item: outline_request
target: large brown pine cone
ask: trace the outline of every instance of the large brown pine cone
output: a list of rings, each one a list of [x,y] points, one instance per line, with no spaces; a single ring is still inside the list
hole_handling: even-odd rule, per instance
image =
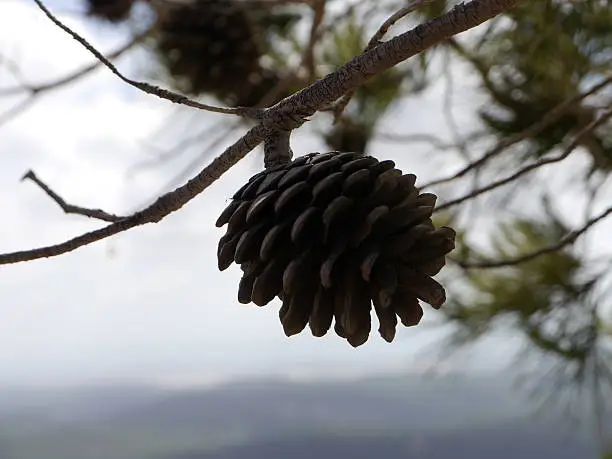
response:
[[[134,1],[135,0],[87,0],[88,8],[88,14],[92,16],[112,22],[120,22],[126,19],[130,14]]]
[[[255,21],[247,3],[234,0],[192,0],[188,2],[164,3],[158,12],[158,16],[156,49],[169,73],[177,80],[177,86],[186,93],[194,94],[209,93],[232,105],[251,106],[257,104],[262,97],[279,82],[278,76],[262,68],[259,61],[263,54],[262,32]]]
[[[380,324],[379,333],[388,343],[394,339],[398,318],[405,327],[418,324],[423,314],[419,299],[438,309],[445,300],[445,289],[430,277],[442,270],[446,256],[454,247],[455,231],[446,227],[435,229],[430,218],[437,198],[431,193],[420,194],[415,185],[416,176],[397,170],[393,161],[382,161],[355,153],[331,152],[306,155],[286,164],[270,168],[254,176],[238,190],[215,224],[219,227],[229,225],[219,243],[218,254],[219,270],[226,270],[234,261],[240,264],[244,273],[238,289],[238,302],[264,306],[278,296],[283,302],[280,312],[280,319],[287,337],[299,333],[309,324],[313,336],[325,336],[335,319],[335,332],[356,347],[367,341],[371,328],[370,310],[373,305]]]

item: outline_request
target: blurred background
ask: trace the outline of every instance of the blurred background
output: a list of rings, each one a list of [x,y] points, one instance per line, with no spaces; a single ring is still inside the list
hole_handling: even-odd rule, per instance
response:
[[[322,339],[303,334],[286,339],[278,322],[278,303],[265,308],[240,305],[235,297],[240,269],[218,273],[215,257],[220,231],[213,224],[235,190],[263,167],[263,155],[258,148],[184,208],[155,225],[138,228],[57,258],[0,266],[0,459],[193,459],[338,457],[367,458],[612,458],[610,261],[612,140],[612,2],[605,0],[538,0],[452,39],[386,72],[318,115],[292,136],[295,155],[328,150],[356,151],[395,161],[400,169],[417,174],[417,184],[439,195],[437,221],[458,229],[458,246],[439,278],[446,288],[448,300],[440,311],[426,310],[420,326],[400,329],[392,345],[375,336],[356,350],[332,333]],[[88,51],[50,21],[33,1],[1,0],[0,11],[0,253],[53,244],[102,226],[101,222],[65,213],[32,182],[19,180],[30,169],[68,202],[120,214],[134,212],[196,173],[248,130],[250,121],[176,106],[131,88],[102,67]],[[268,106],[317,80],[361,52],[387,18],[412,3],[392,0],[49,0],[45,5],[131,77],[175,90],[207,103],[229,106]],[[457,1],[426,1],[387,31],[386,40],[452,8]]]

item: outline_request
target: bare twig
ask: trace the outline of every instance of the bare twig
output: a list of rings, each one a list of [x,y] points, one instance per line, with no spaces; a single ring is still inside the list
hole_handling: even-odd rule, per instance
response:
[[[259,109],[245,107],[229,108],[217,107],[197,102],[185,96],[151,84],[130,79],[122,74],[106,57],[96,49],[85,39],[71,29],[54,16],[41,0],[33,0],[49,19],[83,46],[98,59],[114,74],[124,82],[144,92],[175,103],[207,111],[224,114],[231,114],[256,119],[260,118],[263,111]]]
[[[612,117],[612,109],[607,111],[598,118],[590,123],[578,132],[571,143],[559,154],[548,158],[544,158],[538,161],[523,167],[513,174],[503,179],[493,182],[486,186],[477,189],[459,198],[447,202],[437,207],[436,211],[440,211],[462,203],[472,199],[482,194],[512,182],[522,176],[543,166],[561,161],[569,156],[574,149],[579,145],[582,139],[600,125],[604,123]]]
[[[501,153],[511,146],[538,134],[550,125],[555,122],[569,110],[582,100],[598,92],[612,83],[612,76],[605,79],[587,91],[579,94],[559,104],[543,116],[541,120],[518,133],[508,137],[502,140],[490,150],[478,159],[472,162],[456,173],[444,178],[434,180],[424,185],[423,188],[429,187],[453,181],[464,176],[470,172],[482,166],[487,162]]]
[[[125,218],[112,214],[111,214],[99,209],[94,209],[86,208],[74,205],[68,203],[60,196],[48,187],[43,181],[38,178],[32,170],[29,170],[22,178],[22,180],[30,180],[36,184],[55,202],[60,206],[65,213],[70,214],[76,214],[108,222],[116,222]]]
[[[372,36],[365,49],[367,51],[379,45],[390,28],[397,22],[425,4],[434,0],[415,0],[413,3],[397,11],[386,20],[379,28],[376,33]],[[334,123],[338,122],[344,111],[350,102],[355,93],[355,90],[351,90],[341,97],[336,103],[333,108],[334,116]]]
[[[455,144],[457,145],[461,155],[466,158],[469,158],[469,153],[466,148],[465,143],[461,140],[460,129],[457,120],[453,111],[454,106],[455,86],[455,80],[453,77],[451,67],[451,58],[446,58],[442,71],[446,85],[445,91],[444,92],[442,113]]]
[[[30,95],[30,96],[24,99],[0,115],[0,127],[7,123],[11,121],[30,107],[34,102],[36,98],[34,95]]]
[[[556,243],[524,255],[504,260],[494,261],[468,262],[456,261],[463,269],[475,269],[498,268],[511,266],[530,261],[540,256],[555,252],[565,247],[574,243],[578,238],[584,234],[593,226],[612,214],[612,207],[609,208],[597,216],[592,218],[583,226],[579,229],[571,232],[564,236]]]
[[[276,85],[264,95],[257,105],[266,107],[275,102],[290,87],[301,82],[300,72],[302,68],[306,68],[306,80],[305,84],[312,84],[316,79],[316,73],[315,50],[316,44],[323,35],[322,27],[325,16],[326,0],[301,0],[307,3],[309,3],[314,13],[310,29],[308,42],[301,54],[299,62],[294,69],[287,71],[284,78]]]
[[[8,96],[28,92],[32,94],[36,94],[55,89],[58,89],[71,83],[89,74],[104,64],[98,59],[88,65],[56,80],[44,83],[34,85],[23,82],[18,86],[4,88],[0,88],[0,96]],[[108,61],[112,61],[118,58],[138,44],[150,34],[152,29],[150,28],[132,37],[126,44],[105,55]]]
[[[10,96],[20,94],[25,92],[29,93],[28,97],[19,103],[0,116],[0,127],[12,120],[32,106],[38,96],[44,92],[60,88],[73,82],[89,74],[102,65],[102,62],[97,60],[91,64],[68,75],[51,82],[35,85],[27,84],[23,78],[20,78],[21,84],[18,86],[6,88],[0,88],[0,96]],[[148,29],[143,32],[135,36],[128,42],[106,56],[109,61],[116,59],[126,52],[150,34],[151,29]]]
[[[22,71],[18,64],[13,60],[2,55],[0,55],[0,63],[13,77],[16,80],[23,85],[27,84],[25,79]]]
[[[406,16],[410,14],[424,5],[433,1],[434,0],[415,0],[409,5],[397,11],[384,22],[370,40],[366,49],[370,49],[378,45],[393,25]]]
[[[148,200],[147,202],[134,208],[137,209],[149,204],[152,200],[171,189],[176,187],[198,168],[201,168],[206,159],[213,155],[214,149],[220,145],[230,132],[234,130],[236,126],[235,125],[225,126],[224,129],[219,128],[216,137],[209,142],[203,152],[191,159],[191,161],[177,173],[161,187],[159,192],[153,194],[153,199]]]
[[[126,218],[98,230],[93,231],[56,245],[16,252],[0,254],[0,264],[8,264],[61,255],[81,247],[144,224],[158,222],[171,213],[178,210],[205,189],[261,142],[271,129],[281,129],[290,130],[300,126],[321,107],[332,102],[372,77],[429,48],[452,36],[477,26],[526,0],[474,0],[455,8],[444,16],[434,19],[392,39],[353,59],[341,68],[265,111],[263,122],[250,130],[238,141],[226,149],[224,153],[184,185],[160,197],[150,206]]]
[[[220,128],[219,123],[214,123],[194,134],[184,137],[178,142],[170,148],[166,149],[162,149],[149,144],[148,148],[157,150],[153,157],[138,161],[129,167],[126,173],[127,177],[137,173],[141,170],[153,167],[180,156],[191,148],[195,144],[206,140],[215,134],[219,132]],[[232,124],[232,128],[238,127],[236,124]],[[223,135],[228,134],[224,130]]]
[[[309,84],[315,80],[316,71],[315,52],[315,46],[321,35],[320,32],[320,27],[323,22],[325,15],[326,0],[314,0],[311,6],[313,10],[313,17],[310,30],[308,43],[304,52],[303,58],[303,62],[307,72]]]

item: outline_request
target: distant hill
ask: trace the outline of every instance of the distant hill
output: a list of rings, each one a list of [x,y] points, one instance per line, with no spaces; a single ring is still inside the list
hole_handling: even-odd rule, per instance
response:
[[[374,437],[362,436],[298,436],[246,443],[242,445],[228,447],[215,452],[186,452],[163,457],[163,459],[261,459],[280,458],[303,459],[336,459],[340,458],[361,459],[467,459],[484,458],[507,459],[580,459],[594,457],[593,451],[587,445],[570,441],[560,441],[557,434],[544,432],[536,428],[531,431],[514,425],[502,425],[487,429],[472,429],[453,433],[397,436],[393,437],[378,436]]]
[[[379,457],[385,459],[413,457],[427,459],[470,457],[591,459],[585,436],[567,429],[560,420],[537,420],[531,416],[531,406],[500,381],[492,379],[443,378],[430,380],[412,376],[351,381],[300,384],[279,380],[242,381],[209,389],[170,390],[148,387],[96,387],[47,390],[6,389],[0,394],[0,459],[264,459],[301,459],[306,454],[317,459],[332,459],[331,450],[352,459]],[[550,456],[538,455],[541,450]]]

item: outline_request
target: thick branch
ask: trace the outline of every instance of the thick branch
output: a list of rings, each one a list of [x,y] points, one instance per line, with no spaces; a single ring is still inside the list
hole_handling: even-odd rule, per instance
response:
[[[299,115],[305,117],[312,116],[320,107],[329,105],[346,93],[365,83],[367,80],[428,49],[455,35],[475,27],[513,7],[527,0],[474,0],[468,3],[456,6],[452,11],[429,21],[374,48],[353,59],[336,71],[323,78],[316,83],[300,91],[293,96],[280,102],[267,113],[269,119],[271,114],[289,117]]]
[[[430,2],[433,0],[416,0],[408,6],[402,8],[389,17],[379,28],[369,41],[365,49],[367,51],[379,45],[390,28],[397,22],[425,4]],[[334,122],[338,122],[343,112],[350,102],[356,90],[352,90],[342,96],[342,97],[335,105],[333,110],[334,114]]]
[[[251,129],[243,138],[231,146],[202,171],[184,185],[161,197],[150,206],[135,214],[101,229],[91,232],[57,245],[0,255],[0,264],[7,264],[60,255],[137,226],[158,221],[180,208],[200,193],[261,142],[270,130],[279,129],[291,130],[300,126],[321,107],[328,105],[349,91],[364,83],[368,79],[444,40],[451,36],[472,28],[526,0],[474,0],[468,4],[460,5],[445,15],[427,22],[355,58],[338,70],[265,111],[264,123]],[[139,84],[124,77],[97,51],[81,38],[53,17],[39,0],[34,0],[56,24],[76,39],[104,62],[117,75],[131,85]],[[153,87],[153,94],[160,96],[160,89]]]
[[[70,214],[76,214],[109,222],[116,222],[126,218],[111,214],[99,209],[91,209],[73,205],[68,203],[60,196],[52,190],[42,181],[38,178],[32,170],[30,170],[23,176],[22,180],[30,180],[36,184],[55,202],[60,206],[65,213]]]

